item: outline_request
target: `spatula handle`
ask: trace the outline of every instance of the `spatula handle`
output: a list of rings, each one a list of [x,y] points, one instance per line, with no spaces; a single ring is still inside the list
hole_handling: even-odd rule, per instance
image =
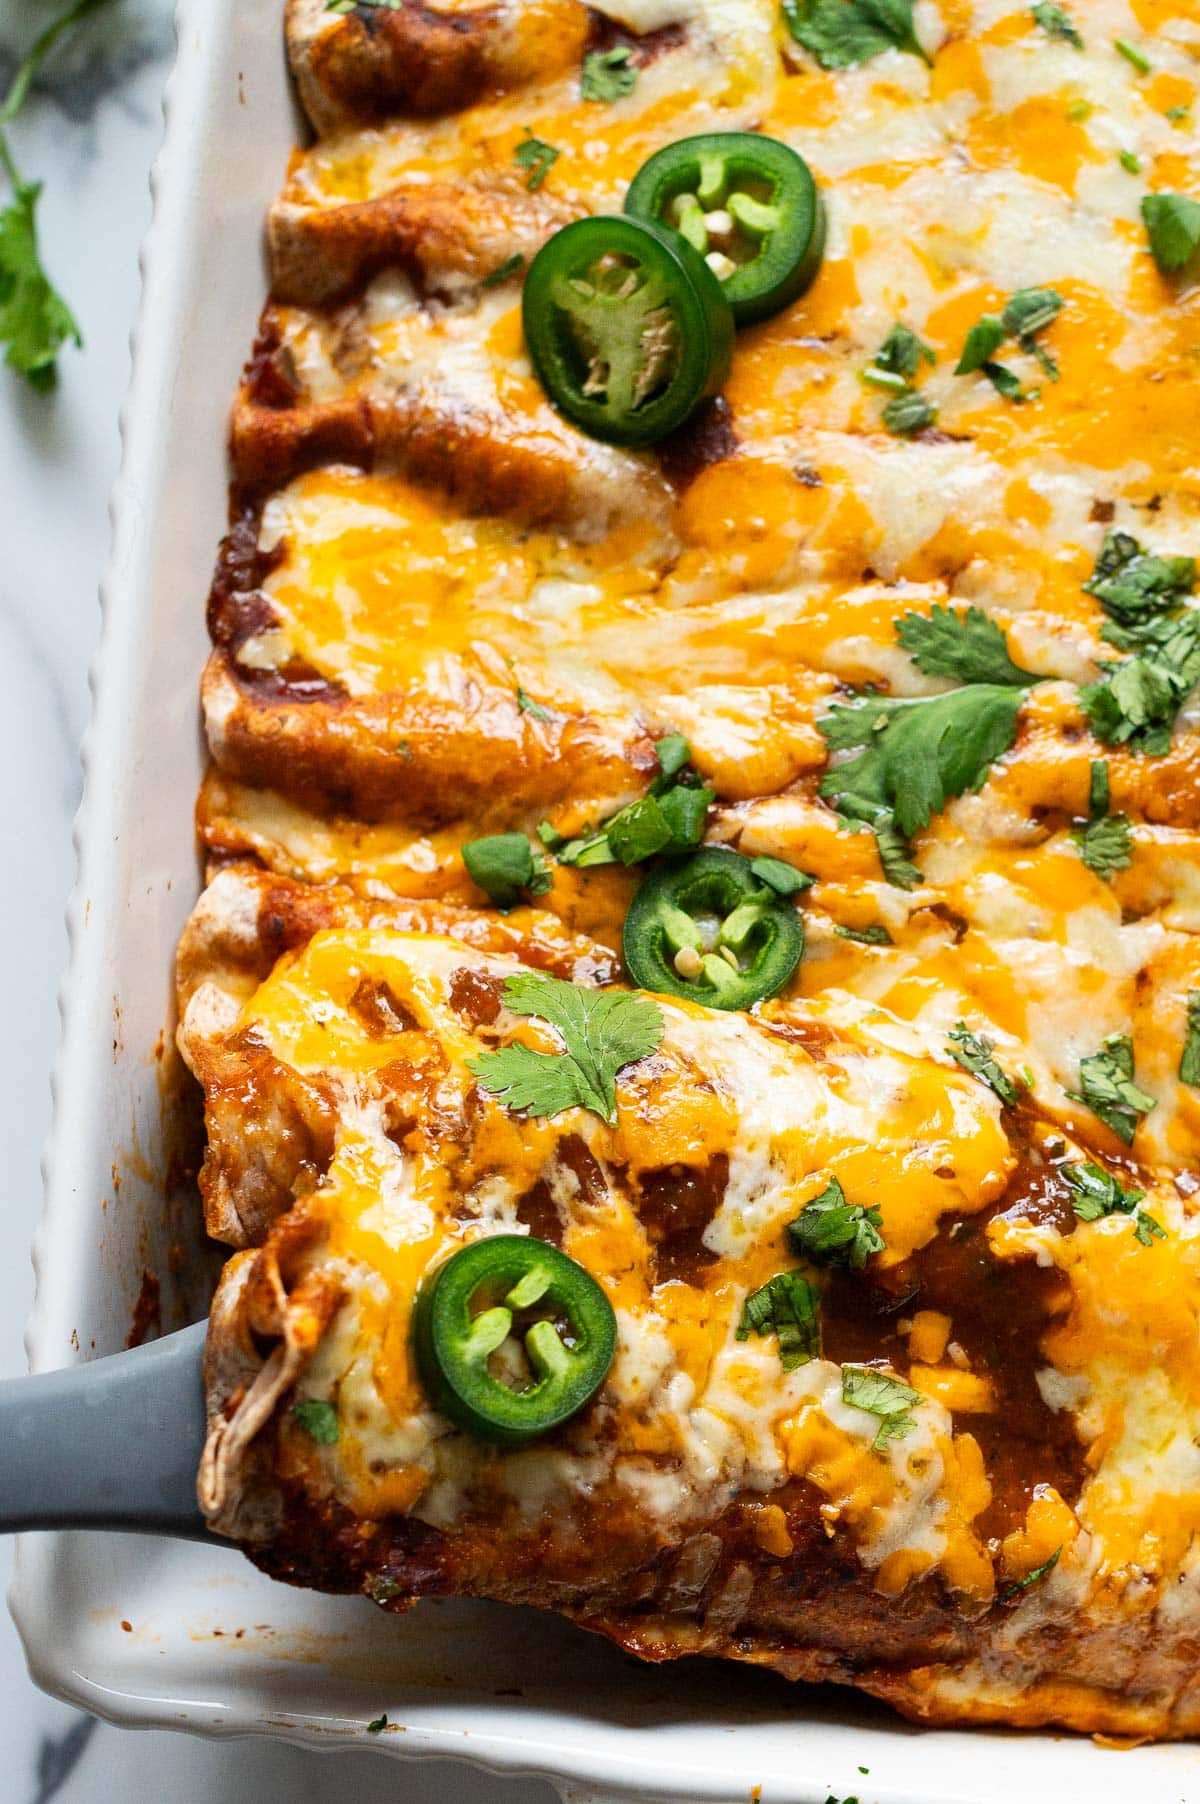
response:
[[[206,1324],[201,1323],[136,1349],[50,1373],[0,1382],[0,1532],[67,1528],[123,1530],[196,1539],[209,1538],[195,1498],[196,1475],[205,1433],[201,1366]]]

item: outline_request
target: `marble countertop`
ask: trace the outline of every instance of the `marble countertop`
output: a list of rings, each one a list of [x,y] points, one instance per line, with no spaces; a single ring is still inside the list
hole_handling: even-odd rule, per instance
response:
[[[87,665],[98,630],[97,585],[108,547],[107,498],[119,455],[117,420],[128,372],[127,342],[138,299],[137,249],[149,219],[147,176],[161,133],[160,99],[174,50],[170,0],[117,0],[59,51],[10,134],[23,174],[46,181],[40,216],[45,261],[81,323],[86,348],[64,354],[58,392],[42,397],[0,369],[0,511],[5,549],[0,572],[0,767],[10,774],[0,794],[0,843],[8,849],[9,879],[0,898],[0,931],[18,955],[7,962],[6,1032],[0,1057],[0,1135],[7,1150],[7,1256],[0,1263],[0,1376],[24,1371],[22,1332],[33,1291],[27,1250],[40,1206],[39,1157],[49,1118],[48,1078],[59,1032],[55,996],[66,954],[62,914],[73,871],[70,829],[79,794],[78,745],[88,715]],[[6,1804],[111,1804],[166,1804],[253,1799],[256,1804],[393,1800],[422,1804],[469,1798],[473,1804],[554,1804],[550,1786],[527,1780],[496,1780],[444,1763],[401,1764],[364,1752],[332,1758],[254,1739],[225,1745],[158,1733],[136,1735],[93,1722],[32,1689],[16,1634],[5,1616],[0,1619],[0,1746],[4,1751]],[[12,74],[16,54],[58,10],[51,0],[0,0],[0,93]],[[0,1542],[0,1569],[7,1585],[8,1552]]]

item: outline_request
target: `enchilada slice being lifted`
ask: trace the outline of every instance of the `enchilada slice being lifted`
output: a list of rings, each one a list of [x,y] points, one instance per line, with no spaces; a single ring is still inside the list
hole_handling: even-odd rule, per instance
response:
[[[1192,120],[1200,20],[1190,0],[1098,0],[1076,10],[978,0],[656,0],[403,3],[290,0],[288,46],[317,139],[297,155],[268,224],[273,290],[235,408],[233,522],[213,583],[204,706],[213,763],[198,816],[213,868],[179,956],[180,1044],[206,1095],[209,1229],[234,1247],[211,1318],[203,1509],[271,1573],[398,1607],[450,1591],[555,1608],[649,1660],[706,1652],[865,1687],[915,1717],[1185,1736],[1199,1712],[1200,944],[1196,409],[1200,171]],[[672,270],[715,335],[685,423],[661,442],[616,414],[671,393],[693,350],[670,307]],[[567,265],[592,216],[623,216],[612,254]],[[635,346],[609,305],[643,305]]]

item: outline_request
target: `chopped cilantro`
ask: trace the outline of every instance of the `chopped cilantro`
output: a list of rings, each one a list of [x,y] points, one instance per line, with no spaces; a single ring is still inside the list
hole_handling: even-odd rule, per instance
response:
[[[848,704],[837,704],[818,724],[831,751],[861,748],[859,755],[827,771],[819,792],[847,822],[866,824],[875,832],[888,879],[907,889],[920,880],[920,873],[907,859],[907,843],[951,798],[981,787],[993,762],[1012,747],[1023,692],[1006,686],[980,683],[941,695],[916,699],[896,699],[865,695]]]
[[[1107,532],[1091,576],[1082,587],[1101,602],[1106,614],[1132,635],[1150,620],[1181,607],[1196,587],[1196,560],[1191,556],[1148,554],[1136,538],[1118,529]]]
[[[1115,1213],[1132,1214],[1146,1194],[1139,1190],[1126,1190],[1114,1175],[1093,1163],[1061,1167],[1061,1176],[1072,1191],[1072,1207],[1076,1216],[1085,1223],[1103,1219]]]
[[[468,1065],[486,1092],[500,1098],[507,1108],[537,1116],[554,1116],[574,1106],[588,1109],[612,1125],[617,1119],[615,1080],[620,1071],[656,1051],[665,1030],[661,1011],[651,997],[635,992],[590,989],[540,973],[524,972],[505,980],[503,1005],[517,1015],[537,1017],[552,1026],[563,1040],[562,1052],[543,1053],[519,1042],[480,1056]]]
[[[1122,167],[1128,174],[1135,175],[1140,173],[1141,164],[1139,159],[1135,153],[1128,149],[1122,149],[1118,154],[1118,159]]]
[[[1117,870],[1126,868],[1132,863],[1132,829],[1128,818],[1122,814],[1105,817],[1073,829],[1072,836],[1079,848],[1084,864],[1099,877],[1109,880]]]
[[[514,149],[514,159],[526,172],[525,187],[532,192],[538,190],[561,153],[559,149],[530,134]]]
[[[908,389],[892,398],[884,408],[881,416],[885,428],[894,435],[908,437],[929,427],[937,418],[938,410],[935,404],[919,391]]]
[[[806,873],[783,861],[771,857],[763,856],[751,860],[751,873],[779,895],[790,897],[811,887],[814,879]]]
[[[737,1341],[746,1341],[752,1332],[761,1337],[775,1332],[778,1338],[781,1366],[788,1373],[820,1355],[819,1292],[809,1280],[796,1271],[778,1274],[745,1299],[736,1337]]]
[[[972,1033],[961,1019],[948,1034],[947,1052],[962,1068],[985,1083],[1005,1105],[1014,1106],[1020,1098],[1020,1087],[1003,1069],[993,1056],[995,1044],[985,1036]]]
[[[1035,675],[1015,664],[1008,653],[1005,634],[980,608],[972,607],[963,612],[935,605],[928,616],[910,612],[896,623],[897,640],[926,675],[954,677],[965,683],[1009,684],[1024,687],[1039,680]]]
[[[1080,51],[1084,48],[1083,39],[1068,15],[1059,6],[1040,0],[1031,9],[1033,19],[1050,36],[1064,40]]]
[[[787,1227],[788,1237],[796,1252],[816,1264],[862,1270],[870,1256],[885,1249],[885,1242],[880,1230],[882,1217],[878,1207],[847,1203],[841,1184],[835,1176],[822,1192],[808,1201],[800,1214]]]
[[[461,849],[463,861],[472,880],[502,909],[512,908],[525,895],[532,897],[543,895],[552,887],[552,877],[545,858],[532,847],[527,837],[520,832],[485,837],[464,843]]]
[[[529,696],[523,688],[518,685],[516,696],[519,711],[540,722],[550,722],[553,717],[549,710]]]
[[[878,946],[894,944],[892,936],[886,927],[880,924],[874,924],[861,928],[856,928],[844,925],[836,925],[834,931],[836,936],[861,944]]]
[[[1135,1219],[1135,1237],[1140,1244],[1150,1247],[1155,1239],[1167,1239],[1167,1233],[1157,1219],[1144,1209],[1139,1209]]]
[[[1145,648],[1124,662],[1101,662],[1103,679],[1080,690],[1080,703],[1096,736],[1106,745],[1128,744],[1133,751],[1147,755],[1160,755],[1168,751],[1176,716],[1200,676],[1200,612],[1187,612],[1177,619],[1143,626],[1136,635],[1126,634],[1127,642],[1140,643]]]
[[[1123,38],[1119,38],[1113,41],[1113,48],[1140,74],[1144,75],[1149,73],[1151,69],[1151,63],[1142,51],[1128,40]]]
[[[922,359],[932,365],[936,362],[935,352],[904,324],[897,322],[890,330],[872,361],[872,368],[911,382],[915,377]]]
[[[637,86],[638,69],[631,61],[631,52],[629,46],[618,46],[606,51],[591,51],[585,56],[581,78],[581,96],[585,101],[610,102],[629,96]]]
[[[1099,1051],[1082,1059],[1080,1065],[1080,1091],[1068,1093],[1084,1104],[1127,1145],[1132,1143],[1139,1120],[1155,1106],[1155,1098],[1137,1087],[1133,1080],[1134,1060],[1132,1041],[1128,1036],[1113,1034],[1105,1039]]]
[[[1180,1061],[1178,1074],[1181,1082],[1194,1086],[1200,1086],[1200,991],[1191,990],[1187,996],[1187,1018],[1186,1033]]]
[[[716,792],[702,785],[690,766],[690,751],[686,741],[678,734],[669,734],[656,744],[661,773],[651,784],[648,794],[621,810],[593,834],[566,840],[543,823],[538,835],[561,863],[583,868],[617,862],[632,866],[664,851],[683,851],[702,842],[708,811]]]
[[[1110,802],[1110,785],[1108,764],[1107,760],[1096,760],[1091,763],[1089,779],[1089,813],[1092,820],[1097,820],[1108,813]]]
[[[487,290],[500,286],[517,274],[524,268],[525,259],[522,253],[516,252],[482,278],[480,285]]]
[[[385,1712],[384,1714],[370,1722],[367,1726],[368,1733],[375,1734],[379,1734],[388,1726],[389,1722],[388,1716]]]
[[[1158,193],[1144,196],[1141,205],[1142,216],[1147,229],[1150,249],[1160,270],[1168,274],[1179,272],[1193,257],[1200,246],[1200,202],[1178,193]]]
[[[1064,1548],[1060,1545],[1047,1560],[1029,1572],[1022,1578],[1003,1587],[998,1594],[997,1601],[1003,1603],[1010,1601],[1033,1585],[1046,1577],[1056,1567]]]
[[[865,63],[889,49],[897,49],[930,61],[915,35],[912,0],[783,0],[783,14],[792,37],[813,55],[824,69],[838,69]]]
[[[842,1399],[845,1404],[862,1410],[878,1418],[880,1424],[872,1443],[873,1449],[879,1452],[885,1451],[889,1442],[902,1437],[916,1424],[909,1410],[920,1401],[919,1393],[888,1374],[869,1367],[845,1365],[842,1377]]]
[[[323,1446],[335,1444],[339,1438],[339,1422],[337,1412],[333,1405],[327,1401],[319,1399],[306,1399],[294,1404],[292,1415],[298,1426],[316,1443]]]

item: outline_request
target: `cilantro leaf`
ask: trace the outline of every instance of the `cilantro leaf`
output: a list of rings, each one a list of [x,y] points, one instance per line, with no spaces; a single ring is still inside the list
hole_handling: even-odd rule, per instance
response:
[[[776,1275],[765,1285],[745,1299],[736,1337],[737,1341],[746,1341],[752,1333],[762,1337],[774,1332],[778,1336],[781,1366],[788,1373],[820,1355],[819,1292],[809,1280],[795,1271]]]
[[[1017,339],[1025,349],[1031,348],[1024,343],[1052,323],[1064,305],[1063,298],[1052,288],[1030,288],[1017,291],[1009,298],[1000,319],[1006,334]]]
[[[817,721],[830,749],[863,747],[859,756],[827,772],[819,791],[844,816],[872,824],[881,813],[890,814],[901,835],[908,839],[942,809],[948,799],[981,787],[993,762],[1011,748],[1024,692],[1004,686],[980,683],[938,696],[914,699],[862,697],[852,703],[835,705],[829,716]]]
[[[709,807],[715,799],[715,791],[702,785],[690,766],[690,749],[681,735],[669,734],[656,744],[661,773],[650,786],[649,793],[612,816],[595,834],[565,841],[544,823],[539,829],[539,835],[561,864],[587,867],[618,862],[630,866],[664,851],[684,851],[702,842]]]
[[[1083,861],[1088,868],[1103,879],[1109,880],[1117,870],[1126,868],[1132,863],[1132,829],[1128,819],[1123,813],[1105,817],[1072,830],[1072,836],[1079,848]]]
[[[1114,1175],[1091,1162],[1079,1165],[1066,1166],[1061,1169],[1061,1176],[1072,1192],[1072,1208],[1078,1219],[1089,1222],[1105,1218],[1115,1213],[1132,1214],[1145,1197],[1141,1190],[1126,1190]]]
[[[965,1023],[960,1020],[948,1035],[947,1052],[962,1068],[985,1083],[1006,1106],[1015,1106],[1020,1098],[1020,1086],[1003,1069],[993,1056],[995,1044],[985,1036],[976,1034],[966,1028]]]
[[[1181,1082],[1194,1086],[1200,1086],[1200,991],[1189,991],[1187,998],[1187,1028],[1178,1073]]]
[[[1057,1564],[1063,1551],[1061,1544],[1045,1562],[1036,1567],[1019,1580],[1010,1583],[1003,1587],[997,1595],[997,1601],[1001,1603],[1009,1602],[1027,1589],[1047,1576]]]
[[[1083,1103],[1127,1145],[1132,1143],[1139,1120],[1155,1106],[1155,1098],[1137,1087],[1133,1080],[1134,1060],[1132,1041],[1128,1036],[1115,1034],[1107,1037],[1097,1053],[1084,1057],[1080,1064],[1080,1093],[1068,1092],[1077,1100]]]
[[[874,1451],[883,1452],[890,1441],[903,1437],[916,1423],[909,1410],[920,1401],[919,1393],[888,1374],[868,1367],[845,1365],[842,1376],[842,1399],[845,1404],[863,1410],[879,1419],[880,1424],[872,1444]]]
[[[873,924],[862,928],[856,928],[844,925],[835,926],[834,931],[836,936],[861,944],[872,945],[894,945],[892,936],[886,927],[880,924]]]
[[[751,873],[779,895],[790,897],[811,887],[815,879],[784,861],[767,856],[761,856],[751,860]]]
[[[407,0],[327,0],[324,11],[342,14],[353,13],[359,5],[371,9],[402,11]]]
[[[368,1723],[367,1728],[368,1733],[379,1734],[390,1725],[387,1713],[384,1714]],[[368,3],[378,4],[381,0],[368,0]]]
[[[298,1426],[318,1445],[326,1446],[336,1444],[339,1438],[339,1422],[336,1409],[329,1401],[318,1399],[306,1399],[294,1404],[292,1415]]]
[[[1091,576],[1082,588],[1100,601],[1107,615],[1128,630],[1135,631],[1156,617],[1182,606],[1196,586],[1196,560],[1188,556],[1164,556],[1147,553],[1136,538],[1122,531],[1108,531]]]
[[[1006,334],[1005,328],[1000,318],[993,315],[984,315],[969,329],[961,355],[954,371],[958,375],[970,374],[982,369],[1005,340]]]
[[[611,102],[631,94],[637,86],[638,68],[630,62],[631,52],[629,46],[619,46],[606,51],[589,51],[585,57],[581,77],[581,96],[585,101]]]
[[[544,894],[551,888],[552,880],[549,868],[541,854],[535,851],[523,833],[509,833],[485,837],[464,843],[461,849],[463,861],[472,880],[501,908],[508,909],[521,900],[522,894],[537,896]]]
[[[1062,1168],[1061,1175],[1072,1191],[1072,1206],[1077,1218],[1088,1223],[1104,1219],[1116,1213],[1134,1217],[1134,1236],[1142,1246],[1152,1246],[1154,1239],[1168,1239],[1167,1232],[1153,1215],[1138,1206],[1143,1202],[1145,1193],[1139,1190],[1126,1190],[1115,1176],[1092,1163]]]
[[[617,1120],[615,1080],[620,1071],[658,1049],[665,1028],[660,1008],[650,997],[635,992],[594,990],[539,973],[523,972],[506,980],[503,1003],[514,1014],[539,1018],[555,1028],[563,1041],[563,1052],[553,1054],[537,1051],[518,1042],[497,1051],[482,1054],[468,1065],[484,1090],[500,1098],[509,1109],[549,1117],[576,1106],[592,1110],[611,1125]]]
[[[1085,47],[1081,35],[1067,14],[1060,7],[1043,0],[1031,8],[1032,16],[1036,23],[1052,37],[1063,39],[1077,49],[1081,50]]]
[[[1141,203],[1141,212],[1147,231],[1150,249],[1160,270],[1168,274],[1176,273],[1185,267],[1200,247],[1200,202],[1178,193],[1146,194]]]
[[[32,386],[43,392],[52,387],[56,378],[58,353],[68,341],[82,346],[81,330],[62,296],[55,290],[40,260],[35,208],[42,191],[41,183],[22,180],[3,129],[20,113],[37,74],[58,39],[88,15],[109,4],[111,0],[78,0],[43,30],[17,68],[0,109],[0,165],[12,186],[12,203],[0,211],[0,344],[5,346],[5,362],[28,379]]]
[[[1090,764],[1089,787],[1089,811],[1091,819],[1095,821],[1108,813],[1110,801],[1110,786],[1108,764],[1106,760],[1095,760]]]
[[[928,616],[910,612],[896,623],[897,640],[926,675],[960,678],[961,682],[1027,686],[1040,680],[1035,675],[1016,665],[1009,655],[1004,631],[979,608],[971,607],[965,613],[935,604]]]
[[[912,381],[917,374],[922,359],[932,365],[936,362],[935,352],[918,335],[903,323],[897,322],[890,330],[872,361],[872,368]]]
[[[887,430],[896,436],[910,437],[932,425],[938,414],[938,408],[926,395],[916,390],[907,390],[894,396],[883,409],[882,420]]]
[[[514,159],[526,172],[525,188],[531,192],[538,190],[545,180],[550,170],[561,154],[559,149],[530,134],[514,149]]]
[[[888,50],[897,49],[930,61],[914,34],[913,0],[783,0],[783,13],[792,37],[813,55],[825,70],[849,67],[866,62]]]
[[[0,212],[0,342],[6,346],[5,363],[28,378],[35,388],[45,390],[54,384],[57,354],[67,341],[82,345],[80,329],[65,302],[51,284],[41,264],[37,239],[36,204],[41,192],[41,183],[16,183],[13,203]]]
[[[839,1180],[835,1176],[822,1192],[808,1201],[800,1215],[787,1225],[788,1238],[797,1253],[818,1265],[847,1267],[861,1271],[870,1256],[884,1249],[886,1243],[880,1232],[882,1217],[879,1208],[848,1203]]]
[[[1103,679],[1080,690],[1079,701],[1096,736],[1105,744],[1129,744],[1134,751],[1148,755],[1161,755],[1169,749],[1172,729],[1179,710],[1200,677],[1200,611],[1186,613],[1151,635],[1149,626],[1141,630],[1138,637],[1144,648],[1135,656],[1121,663],[1103,665]]]

